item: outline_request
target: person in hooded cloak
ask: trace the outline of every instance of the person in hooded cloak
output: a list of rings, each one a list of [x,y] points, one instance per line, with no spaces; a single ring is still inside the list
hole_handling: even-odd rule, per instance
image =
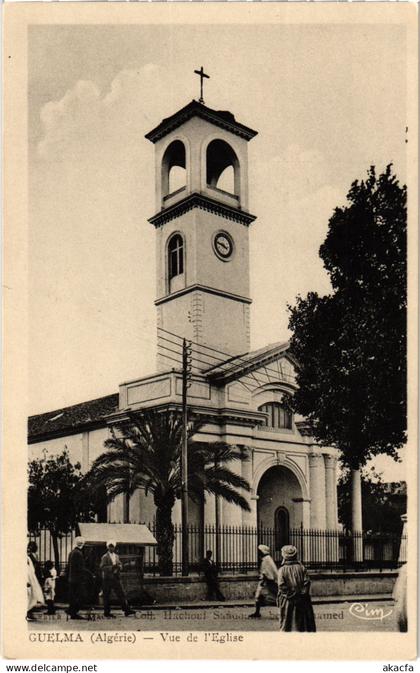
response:
[[[281,631],[316,632],[315,618],[310,595],[310,580],[306,569],[298,560],[297,548],[292,545],[285,545],[281,550],[283,562],[278,572],[278,597],[280,628]]]

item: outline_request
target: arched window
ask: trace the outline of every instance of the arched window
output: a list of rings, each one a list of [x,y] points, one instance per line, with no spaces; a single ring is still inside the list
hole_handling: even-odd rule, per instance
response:
[[[182,237],[180,234],[175,234],[169,239],[168,250],[168,277],[169,281],[184,272],[184,245]]]
[[[185,189],[186,183],[186,155],[184,143],[179,140],[175,140],[167,147],[162,160],[162,194],[163,198],[169,196],[177,191]]]
[[[263,426],[280,429],[292,429],[292,413],[286,409],[279,403],[275,402],[270,402],[259,407],[259,410],[267,414],[269,418],[263,424]]]
[[[206,155],[207,177],[207,185],[212,188],[222,190],[239,197],[239,161],[233,149],[224,141],[216,139],[209,143]]]

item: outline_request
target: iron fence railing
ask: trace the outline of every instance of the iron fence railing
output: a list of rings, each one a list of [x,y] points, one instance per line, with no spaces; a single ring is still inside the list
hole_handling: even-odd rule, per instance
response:
[[[293,544],[298,548],[299,558],[306,567],[319,570],[386,569],[396,568],[406,561],[406,536],[381,532],[348,533],[338,530],[291,529],[286,532],[267,527],[223,526],[210,525],[200,526],[190,525],[188,529],[189,563],[190,572],[199,572],[206,550],[211,550],[221,572],[232,573],[257,572],[258,566],[258,544],[265,544],[270,547],[271,554],[278,566],[281,562],[281,547],[286,544]],[[43,563],[49,559],[55,560],[52,539],[49,531],[43,529],[36,535],[31,533],[29,537],[37,543],[39,560]],[[174,530],[173,561],[173,575],[182,575],[182,526],[175,523]],[[72,531],[58,540],[59,560],[59,570],[64,571],[76,532]],[[144,554],[144,571],[146,575],[159,575],[157,547],[146,547]],[[153,522],[147,525],[156,538],[156,524]],[[124,548],[124,555],[129,552]],[[130,553],[136,551],[134,546]]]

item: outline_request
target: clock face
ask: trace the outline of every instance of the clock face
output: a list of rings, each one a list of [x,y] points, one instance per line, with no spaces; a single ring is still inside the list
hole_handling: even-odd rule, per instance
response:
[[[233,241],[229,234],[225,232],[220,232],[215,235],[213,244],[215,252],[220,258],[224,260],[228,260],[231,256],[233,252]]]

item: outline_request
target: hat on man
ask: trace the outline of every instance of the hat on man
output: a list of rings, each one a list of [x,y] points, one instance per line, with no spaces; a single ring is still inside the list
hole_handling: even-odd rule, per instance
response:
[[[74,547],[82,547],[85,543],[85,538],[84,538],[81,536],[77,536],[74,540]]]
[[[281,554],[283,558],[285,561],[290,560],[295,560],[297,557],[297,549],[295,546],[291,545],[286,545],[281,548]]]
[[[267,555],[271,554],[270,553],[270,548],[266,545],[262,544],[258,546],[258,550],[260,550],[262,554]]]
[[[114,540],[108,540],[106,544],[107,548],[111,546],[116,547],[116,541]]]

